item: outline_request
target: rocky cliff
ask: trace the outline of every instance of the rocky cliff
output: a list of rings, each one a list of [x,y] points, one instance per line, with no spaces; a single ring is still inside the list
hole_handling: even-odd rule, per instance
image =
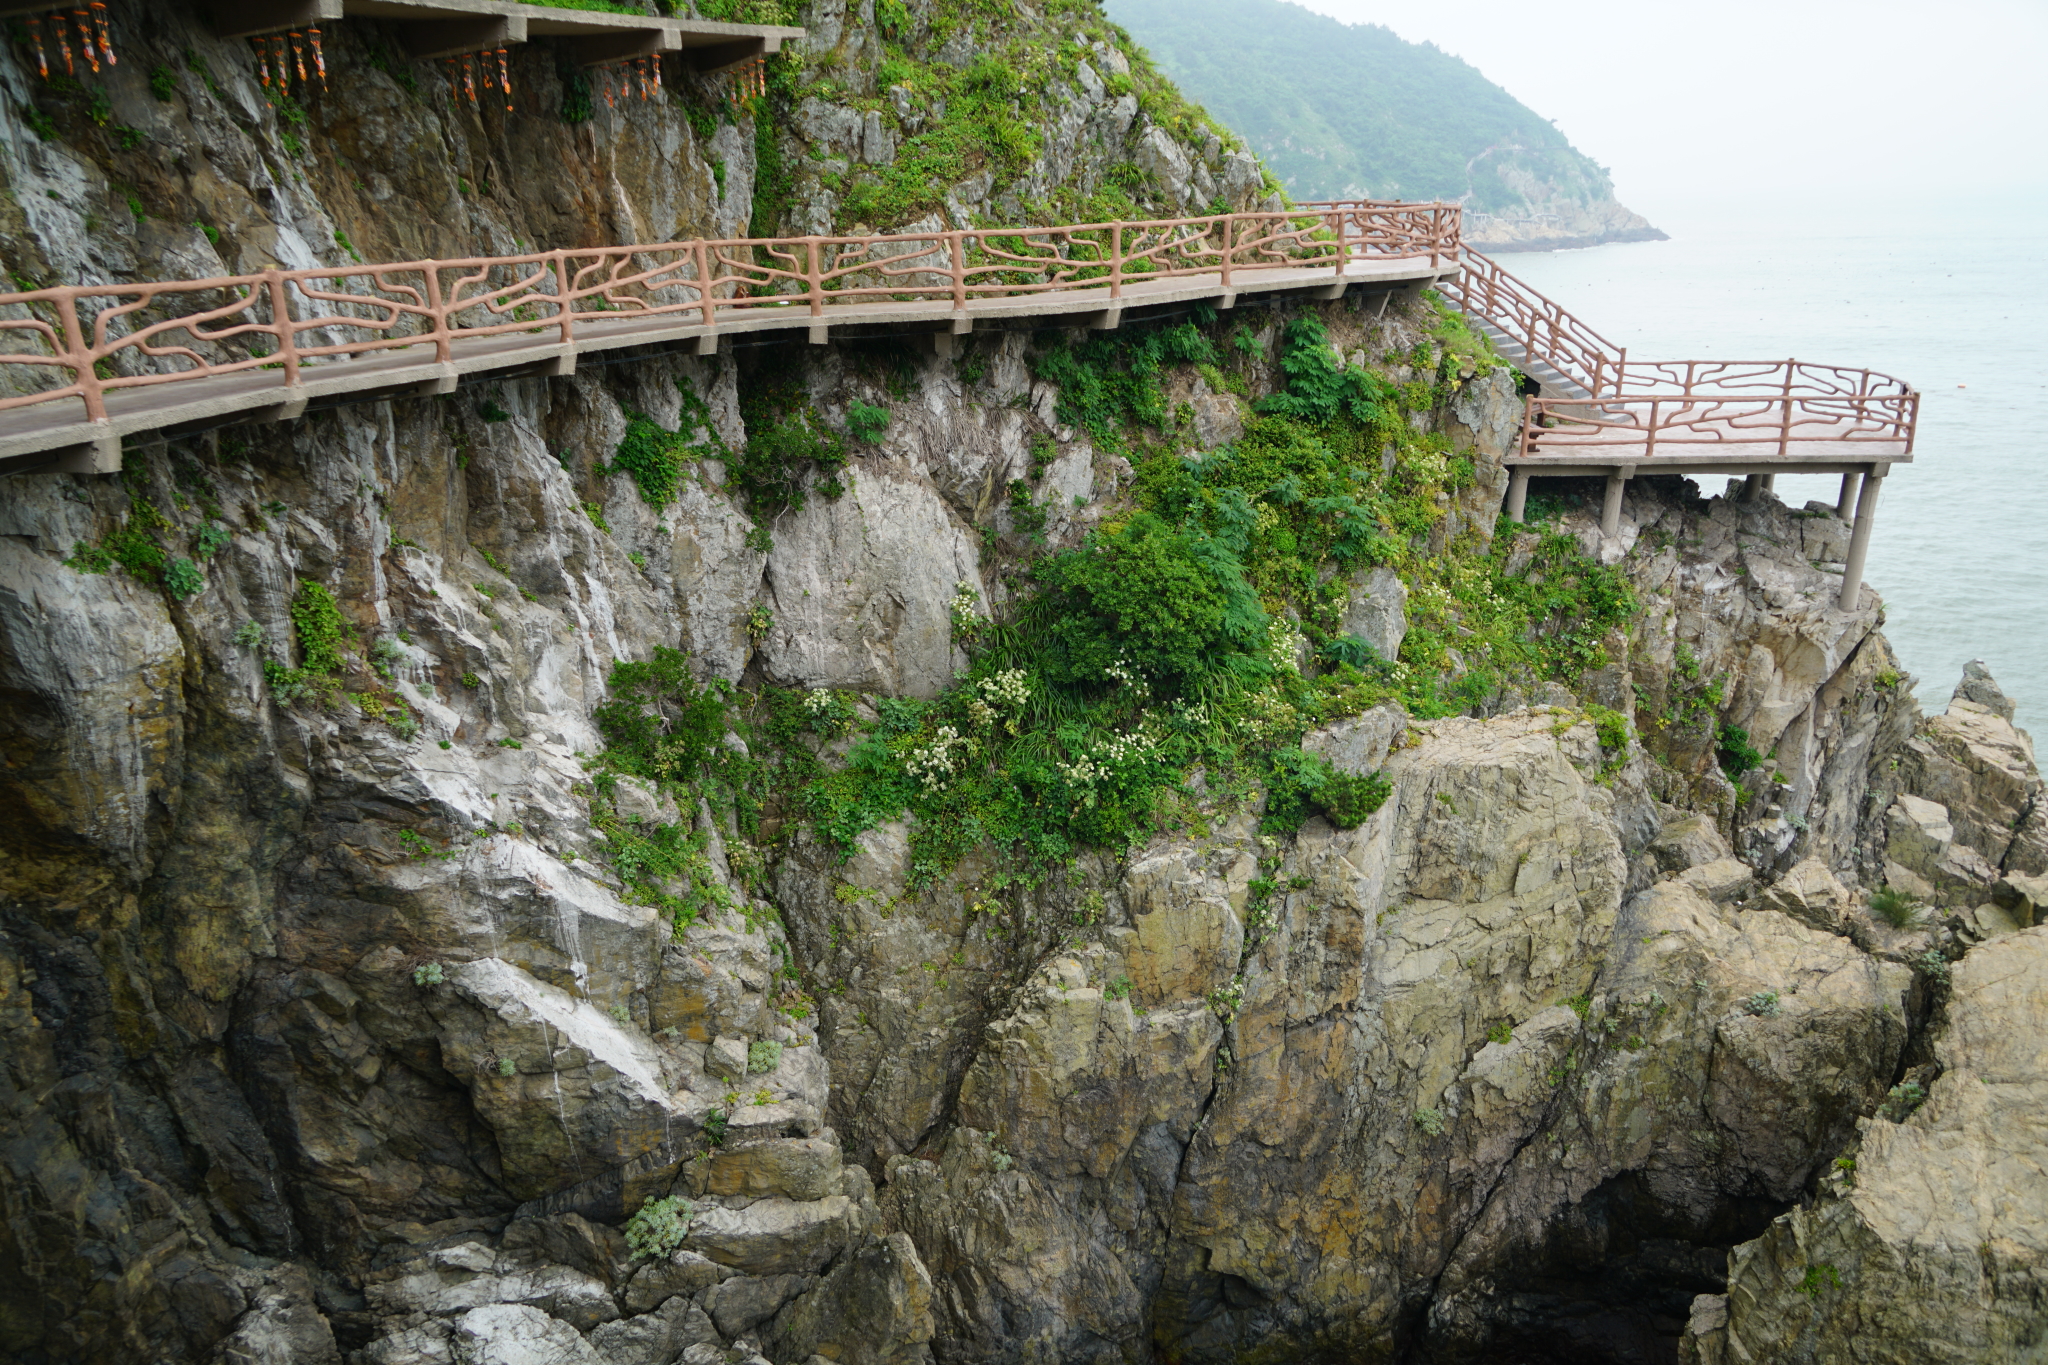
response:
[[[1883,641],[1879,600],[1833,609],[1846,528],[1829,513],[1638,480],[1615,539],[1568,485],[1533,501],[1530,528],[1495,526],[1518,405],[1511,375],[1428,299],[1379,296],[1132,323],[1113,335],[979,334],[949,359],[892,339],[630,363],[136,446],[122,475],[13,478],[0,505],[0,1131],[0,1344],[24,1362],[749,1362],[1672,1359],[2025,1359],[2044,1333],[2038,1051],[2048,821],[2031,747],[1990,678],[1970,675],[1943,716],[1919,716]],[[205,212],[229,263],[326,255],[333,232],[398,253],[688,230],[879,202],[913,126],[888,92],[956,71],[1006,33],[982,7],[824,7],[770,102],[700,138],[688,100],[565,124],[550,104],[574,86],[525,52],[538,109],[504,125],[430,99],[432,70],[379,72],[373,25],[337,30],[333,104],[308,108],[316,164],[292,163],[245,70],[182,10],[125,11],[112,117],[149,131],[165,194],[240,208],[159,208],[126,237],[85,227],[138,172],[82,104],[48,139],[7,123],[11,269],[149,275],[212,237],[165,226]],[[1116,93],[1086,9],[1054,5],[1002,21],[1071,26],[1075,67],[1039,97],[1092,130],[906,213],[997,213],[1001,198],[1244,177],[1224,143],[1180,139],[1167,104]],[[54,122],[16,49],[7,79]],[[189,74],[161,101],[142,78],[156,64]],[[1155,154],[1173,174],[1117,178]]]

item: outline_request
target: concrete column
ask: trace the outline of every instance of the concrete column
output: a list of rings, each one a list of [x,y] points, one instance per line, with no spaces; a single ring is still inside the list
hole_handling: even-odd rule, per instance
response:
[[[1887,471],[1887,465],[1872,465],[1863,477],[1838,605],[1844,611],[1856,611],[1860,598],[1861,579],[1865,565],[1880,484]]]
[[[1775,473],[1768,473],[1761,476],[1760,490],[1767,493],[1775,493]]]
[[[1624,488],[1632,471],[1618,469],[1609,475],[1606,483],[1601,526],[1603,536],[1611,537],[1618,535]]]
[[[1763,476],[1758,474],[1751,474],[1746,477],[1739,494],[1739,501],[1747,503],[1756,501],[1763,486]]]
[[[1837,517],[1844,520],[1849,519],[1854,509],[1861,476],[1860,472],[1852,470],[1843,474],[1836,510]]]
[[[1507,497],[1506,516],[1511,522],[1520,523],[1525,520],[1526,497],[1529,480],[1529,472],[1525,466],[1517,466],[1512,469],[1510,486]]]

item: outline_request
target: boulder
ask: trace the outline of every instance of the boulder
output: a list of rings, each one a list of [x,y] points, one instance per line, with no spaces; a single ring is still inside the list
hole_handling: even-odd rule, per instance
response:
[[[685,1246],[722,1265],[755,1276],[815,1273],[836,1257],[852,1235],[858,1218],[854,1204],[844,1196],[836,1195],[806,1203],[779,1197],[759,1199],[739,1209],[717,1205],[698,1205]]]
[[[789,1302],[818,1282],[816,1276],[805,1274],[786,1274],[757,1277],[741,1275],[730,1278],[713,1287],[704,1297],[703,1306],[723,1338],[730,1340],[747,1333],[774,1316]]]
[[[1244,940],[1243,927],[1231,903],[1228,884],[1190,867],[1185,859],[1166,854],[1135,865],[1126,877],[1126,893],[1132,906],[1135,934],[1125,951],[1134,996],[1150,1007],[1203,997],[1224,984],[1235,973]]]
[[[455,1365],[610,1365],[575,1328],[532,1307],[514,1304],[494,1304],[470,1310],[455,1321],[450,1339]]]
[[[871,1242],[842,1259],[816,1287],[782,1311],[764,1338],[774,1359],[805,1360],[822,1357],[839,1365],[920,1365],[929,1358],[928,1345],[934,1334],[931,1279],[910,1236],[899,1231]]]
[[[1397,704],[1386,704],[1310,732],[1302,740],[1303,750],[1323,756],[1337,771],[1353,774],[1365,774],[1381,769],[1392,745],[1403,737],[1408,723],[1407,713]]]
[[[1696,1361],[2018,1361],[2038,1358],[2043,1326],[2041,1285],[2048,1282],[2048,1132],[2039,1121],[2048,1087],[2048,1054],[2039,1043],[2048,1026],[2048,926],[1991,939],[1954,964],[1946,1027],[1933,1046],[1942,1068],[1918,1108],[1864,1121],[1850,1177],[1826,1185],[1817,1201],[1782,1214],[1760,1238],[1738,1246],[1729,1258],[1725,1325],[1710,1315],[1696,1315],[1687,1346]]]
[[[1408,594],[1407,586],[1391,568],[1377,567],[1351,575],[1349,600],[1342,620],[1341,633],[1358,637],[1370,644],[1381,659],[1391,662],[1397,660],[1407,629],[1405,610]]]

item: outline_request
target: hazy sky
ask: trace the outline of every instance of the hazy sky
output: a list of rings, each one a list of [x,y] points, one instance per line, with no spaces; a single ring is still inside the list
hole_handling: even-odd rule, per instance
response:
[[[1997,197],[2003,210],[2048,197],[2048,0],[1860,0],[1721,0],[1683,6],[1663,0],[1465,0],[1456,6],[1389,0],[1297,0],[1313,10],[1350,22],[1385,24],[1410,41],[1428,41],[1464,59],[1564,130],[1579,148],[1613,171],[1619,199],[1653,219],[1686,217],[1732,197],[1790,194],[1816,215],[1843,206],[1871,212],[1901,200],[1933,217],[1931,196]]]

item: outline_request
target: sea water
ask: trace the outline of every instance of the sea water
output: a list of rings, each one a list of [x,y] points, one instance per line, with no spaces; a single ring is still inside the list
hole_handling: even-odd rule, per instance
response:
[[[1823,216],[1803,223],[1772,223],[1764,210],[1739,218],[1709,212],[1665,226],[1671,241],[1501,256],[1499,262],[1638,359],[1797,359],[1867,368],[1910,380],[1923,394],[1914,462],[1896,466],[1882,486],[1865,579],[1886,602],[1885,634],[1912,677],[1923,708],[1941,711],[1967,660],[1982,658],[2018,706],[2017,722],[2040,736],[2048,722],[2048,367],[2048,233],[2026,216],[1976,215],[1955,204],[1956,217],[1924,224],[1900,214]],[[1780,476],[1775,490],[1789,506],[1837,501],[1840,477]],[[1703,475],[1703,494],[1722,493],[1725,480]]]

